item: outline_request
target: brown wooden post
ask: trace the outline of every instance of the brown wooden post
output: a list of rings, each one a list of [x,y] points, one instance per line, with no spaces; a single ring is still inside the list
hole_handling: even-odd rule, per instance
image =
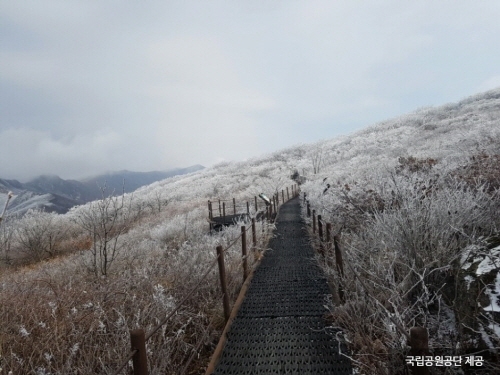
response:
[[[292,195],[292,199],[295,195],[294,192],[294,185],[292,185],[291,187]]]
[[[343,283],[344,273],[342,254],[341,249],[339,244],[339,240],[338,236],[334,236],[335,259],[336,263],[336,267],[339,274],[339,280],[340,278],[339,287],[339,296],[341,301],[344,302],[345,300],[344,292],[342,284]]]
[[[332,266],[331,265],[330,259],[331,247],[331,229],[332,227],[331,223],[327,223],[326,226],[326,249],[325,253],[328,265]]]
[[[320,255],[324,256],[325,254],[323,244],[323,228],[322,215],[318,215],[317,220],[318,218],[318,226],[319,244],[319,251]]]
[[[223,202],[223,207],[222,205],[223,209],[223,223],[225,223],[226,210],[225,209],[225,202]]]
[[[235,216],[236,214],[236,209],[235,198],[233,198],[233,212]]]
[[[410,340],[409,344],[411,348],[409,352],[409,356],[429,356],[428,337],[428,332],[426,328],[420,327],[412,327],[410,330]],[[408,366],[411,370],[412,375],[429,375],[429,370],[428,366],[420,367],[415,366]]]
[[[291,199],[290,198],[289,192],[289,188],[287,187],[286,186],[287,194],[287,200]]]
[[[256,229],[255,218],[252,218],[252,236],[253,248],[255,251],[257,241],[256,236]]]
[[[274,195],[273,198],[274,211],[275,215],[277,213],[276,200],[276,195]]]
[[[285,203],[284,190],[283,188],[282,190],[282,199],[283,203]]]
[[[303,201],[306,202],[306,197],[307,193],[305,191],[304,194]]]
[[[246,202],[247,208],[247,215],[250,215],[249,202],[248,201]]]
[[[146,350],[145,341],[145,331],[142,329],[135,329],[130,331],[131,349],[136,351],[132,358],[133,364],[133,375],[148,375],[148,370]]]
[[[257,198],[258,197],[254,196],[255,204],[255,208],[256,214],[258,211],[258,209]]]
[[[313,218],[313,233],[316,233],[316,212],[313,208],[312,214]]]
[[[318,215],[318,230],[319,238],[322,243],[323,240],[323,230],[322,215]]]
[[[219,210],[219,217],[223,216],[222,215],[221,210],[221,202],[219,198],[218,202]]]
[[[246,226],[241,226],[241,232],[242,250],[243,270],[243,282],[247,279],[248,275],[248,271],[247,252],[246,229]]]
[[[223,305],[225,320],[226,324],[229,319],[230,315],[229,297],[227,292],[226,275],[225,273],[224,256],[223,248],[220,244],[216,249],[217,253],[220,279],[221,284],[221,288],[223,296]]]
[[[336,266],[339,273],[342,278],[344,275],[344,271],[342,255],[341,249],[339,243],[339,238],[338,236],[334,236],[334,244],[335,252]]]
[[[212,221],[213,217],[212,208],[212,204],[210,200],[208,200],[208,204],[209,220],[209,231],[212,232],[213,226]]]
[[[307,217],[311,217],[311,210],[309,201],[307,201]]]

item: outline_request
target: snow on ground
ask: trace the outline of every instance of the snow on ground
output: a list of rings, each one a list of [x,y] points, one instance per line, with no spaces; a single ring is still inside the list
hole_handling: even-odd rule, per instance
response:
[[[482,316],[487,319],[487,323],[479,322],[479,329],[484,342],[491,348],[497,347],[492,341],[494,336],[500,341],[500,245],[491,249],[486,249],[476,245],[465,248],[462,257],[462,269],[466,271],[474,271],[474,277],[470,273],[464,277],[469,289],[471,283],[478,281],[484,283],[486,279],[495,276],[492,282],[487,283],[484,287],[484,293],[489,299],[489,304],[481,307],[486,313]],[[490,335],[485,331],[485,326],[490,330]]]

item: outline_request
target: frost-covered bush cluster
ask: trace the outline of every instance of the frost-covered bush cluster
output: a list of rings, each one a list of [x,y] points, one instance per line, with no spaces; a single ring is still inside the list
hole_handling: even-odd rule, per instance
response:
[[[330,251],[322,261],[333,283],[343,289],[345,302],[331,308],[332,323],[343,328],[360,373],[373,374],[396,373],[403,370],[404,356],[408,352],[407,339],[401,328],[408,332],[412,326],[423,326],[429,330],[429,345],[435,355],[481,355],[486,359],[481,373],[497,374],[500,343],[500,262],[499,254],[500,236],[500,177],[498,161],[500,157],[500,89],[455,104],[435,109],[424,109],[398,119],[386,122],[339,141],[323,145],[321,152],[330,156],[316,176],[312,176],[302,187],[311,205],[324,220],[332,223],[334,234],[339,235],[344,255],[345,276],[342,280],[335,269],[334,252]],[[456,368],[447,373],[462,373],[460,368]]]
[[[426,108],[351,135],[307,145],[300,145],[242,162],[224,163],[190,175],[173,177],[142,188],[115,201],[99,201],[74,208],[64,215],[35,212],[18,219],[7,216],[0,227],[0,256],[3,274],[0,278],[0,366],[2,373],[77,374],[112,374],[129,350],[128,330],[142,326],[149,333],[193,287],[215,259],[215,246],[228,246],[240,233],[241,223],[210,236],[207,202],[227,201],[231,213],[233,197],[238,204],[238,212],[245,212],[247,200],[254,215],[254,197],[261,193],[271,196],[298,181],[316,211],[333,224],[335,234],[340,234],[346,260],[345,303],[331,310],[335,325],[342,326],[361,373],[381,373],[398,365],[396,353],[401,353],[407,341],[395,328],[395,322],[406,328],[419,324],[429,328],[432,347],[498,346],[498,325],[493,316],[498,289],[489,288],[500,280],[495,273],[499,241],[498,158],[500,154],[500,94],[497,90],[440,108]],[[173,373],[184,367],[195,353],[189,372],[200,373],[213,349],[224,322],[217,268],[212,270],[190,299],[147,344],[150,373]],[[233,301],[242,282],[240,243],[236,243],[225,255],[230,292]],[[265,250],[271,226],[258,224],[258,251]],[[324,270],[337,282],[336,272],[328,258]],[[110,261],[102,268],[107,255]]]
[[[225,249],[240,235],[242,222],[210,235],[207,201],[228,200],[228,210],[232,211],[232,198],[236,199],[238,212],[246,212],[246,201],[250,202],[250,214],[255,216],[254,197],[261,193],[270,196],[295,183],[290,177],[292,167],[281,162],[281,152],[241,163],[227,163],[190,175],[164,180],[119,197],[108,197],[104,194],[102,200],[76,207],[64,215],[33,211],[20,218],[7,217],[0,227],[0,252],[2,267],[0,282],[0,315],[2,322],[0,330],[0,373],[81,374],[112,374],[129,352],[129,330],[140,327],[149,332],[161,322],[194,287],[211,266],[215,266],[183,306],[147,343],[150,373],[173,373],[186,366],[189,358],[195,357],[187,370],[193,373],[200,372],[214,348],[224,324],[219,278],[216,262],[216,247],[221,244]],[[226,271],[230,300],[234,302],[242,284],[241,239],[225,252]],[[257,248],[250,247],[252,236],[247,236],[250,266],[265,251],[273,224],[257,222]],[[259,199],[259,210],[263,209],[264,203]]]

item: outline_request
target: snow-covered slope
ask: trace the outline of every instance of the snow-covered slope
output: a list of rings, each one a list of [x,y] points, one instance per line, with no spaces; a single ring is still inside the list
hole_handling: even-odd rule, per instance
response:
[[[41,209],[48,212],[65,213],[72,207],[102,198],[102,195],[120,195],[123,191],[132,192],[138,188],[169,177],[191,173],[203,169],[200,164],[186,168],[179,168],[166,171],[141,172],[123,171],[109,173],[88,178],[81,181],[73,180],[66,180],[54,175],[45,175],[39,176],[25,183],[14,180],[0,180],[0,206],[5,204],[6,195],[9,191],[13,192],[14,196],[9,205],[8,212],[12,215],[22,215],[31,209]]]
[[[343,328],[350,341],[353,356],[361,363],[359,373],[384,373],[406,349],[406,338],[393,327],[392,317],[406,328],[425,324],[431,330],[431,344],[463,349],[468,340],[464,326],[473,324],[492,344],[496,341],[497,323],[490,315],[483,321],[470,321],[469,303],[489,313],[495,306],[496,291],[480,282],[498,285],[498,278],[488,272],[488,278],[474,279],[480,258],[466,259],[471,275],[464,275],[461,267],[454,264],[474,245],[491,259],[499,249],[486,247],[500,227],[498,212],[500,206],[496,184],[500,179],[496,162],[500,153],[500,88],[440,107],[420,109],[413,113],[383,122],[352,134],[311,144],[299,145],[241,162],[226,162],[201,171],[156,182],[125,195],[126,208],[120,212],[134,218],[119,239],[119,256],[107,278],[93,278],[85,267],[91,259],[88,250],[92,242],[76,223],[89,212],[96,212],[96,201],[75,207],[64,215],[48,216],[55,224],[63,251],[76,251],[72,254],[1,279],[4,327],[11,327],[3,356],[6,368],[20,374],[34,368],[47,368],[46,347],[75,348],[76,357],[86,359],[79,366],[104,373],[114,371],[108,364],[117,362],[117,346],[128,349],[128,328],[141,326],[149,330],[165,315],[213,260],[216,245],[229,243],[240,231],[236,226],[214,236],[208,235],[207,200],[248,202],[261,192],[269,196],[293,184],[292,174],[302,179],[301,189],[324,220],[332,222],[346,252],[345,259],[369,281],[369,294],[350,273],[348,277],[349,302],[332,310],[332,320]],[[209,320],[220,311],[220,294],[214,287],[218,276],[214,270],[211,281],[202,285],[200,298],[192,298],[189,305],[148,347],[152,351],[150,370],[155,373],[177,368],[193,351],[192,337],[202,337]],[[51,305],[61,309],[56,326],[74,327],[71,337],[50,336],[56,329],[39,327],[52,324]],[[41,215],[28,221],[3,225],[2,229],[29,227],[31,222],[46,223]],[[3,236],[11,251],[22,248],[15,237]],[[50,367],[51,372],[68,373],[68,361],[58,361],[60,367]],[[242,281],[238,265],[233,268],[233,286]],[[23,296],[29,296],[29,303],[44,308],[29,308],[28,304],[16,303]],[[454,302],[448,299],[456,290],[443,285],[456,285],[460,294]],[[488,295],[471,299],[467,284],[479,297],[487,287]],[[335,281],[335,272],[326,261],[325,270]],[[50,366],[55,366],[60,353],[54,353]],[[30,318],[29,322],[18,319],[22,311]],[[421,275],[428,289],[418,284]],[[383,355],[386,350],[394,351],[395,355]],[[238,260],[236,252],[227,256]]]

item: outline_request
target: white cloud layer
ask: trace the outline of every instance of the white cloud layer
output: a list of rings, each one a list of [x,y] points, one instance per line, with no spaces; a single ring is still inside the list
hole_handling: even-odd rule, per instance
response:
[[[186,166],[197,163],[207,165],[226,159],[238,160],[298,143],[333,137],[422,106],[443,104],[500,85],[500,60],[497,37],[500,33],[500,4],[496,1],[434,1],[403,2],[392,0],[376,2],[344,1],[212,1],[208,2],[152,1],[147,3],[100,1],[65,1],[24,2],[5,0],[0,3],[0,128],[0,178],[29,178],[41,173],[51,173],[74,178],[116,169],[149,170]]]

